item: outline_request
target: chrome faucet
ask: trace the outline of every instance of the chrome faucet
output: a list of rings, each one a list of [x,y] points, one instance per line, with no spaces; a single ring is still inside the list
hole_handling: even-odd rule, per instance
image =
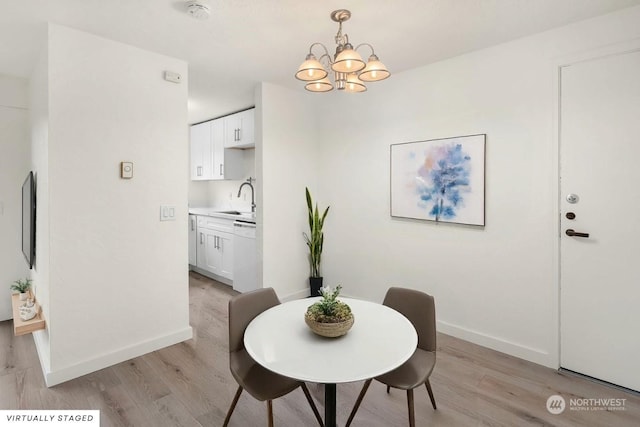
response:
[[[254,196],[254,188],[252,184],[253,178],[249,177],[247,180],[240,185],[237,198],[240,198],[242,189],[245,185],[249,186],[251,190],[251,209],[252,213],[255,213],[256,207]]]

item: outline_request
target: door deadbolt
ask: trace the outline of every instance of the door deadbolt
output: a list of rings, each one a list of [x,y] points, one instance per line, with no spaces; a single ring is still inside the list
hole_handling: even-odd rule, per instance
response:
[[[576,217],[575,213],[571,212],[567,212],[566,214],[566,218],[570,220],[574,220]]]
[[[578,203],[579,199],[579,196],[575,194],[571,193],[566,196],[566,201],[571,204],[575,204]]]

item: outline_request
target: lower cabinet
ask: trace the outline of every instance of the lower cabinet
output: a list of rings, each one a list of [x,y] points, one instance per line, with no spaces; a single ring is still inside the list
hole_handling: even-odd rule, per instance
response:
[[[188,252],[189,256],[188,261],[191,266],[197,266],[197,216],[193,215],[189,215],[189,231],[188,236],[189,250]]]
[[[226,220],[217,218],[205,217],[199,216],[197,222],[197,234],[196,267],[200,269],[226,279],[233,280],[233,220]]]
[[[232,234],[205,229],[203,229],[199,231],[200,238],[197,253],[197,266],[212,273],[233,280],[233,243]]]

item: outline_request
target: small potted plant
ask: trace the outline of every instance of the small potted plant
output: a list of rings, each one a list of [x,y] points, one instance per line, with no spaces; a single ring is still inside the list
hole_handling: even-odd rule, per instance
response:
[[[29,290],[31,286],[31,280],[27,278],[28,279],[21,279],[14,281],[14,284],[10,285],[10,290],[20,293],[20,300],[23,301],[27,300]]]
[[[329,287],[320,288],[321,300],[309,306],[305,314],[305,321],[312,331],[319,335],[327,337],[337,337],[346,334],[352,326],[354,322],[354,317],[349,306],[344,302],[337,300],[342,288],[339,284],[334,290]]]
[[[320,268],[323,245],[324,240],[323,227],[324,222],[329,210],[329,205],[324,211],[321,216],[317,204],[313,207],[313,202],[308,188],[305,188],[306,194],[306,200],[308,211],[309,234],[303,233],[306,243],[309,248],[310,274],[309,282],[310,284],[310,296],[320,296],[320,289],[322,286],[323,279],[321,275]]]

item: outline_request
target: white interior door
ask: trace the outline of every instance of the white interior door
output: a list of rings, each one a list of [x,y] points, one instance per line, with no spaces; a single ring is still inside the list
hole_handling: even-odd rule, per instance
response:
[[[640,370],[637,365],[640,355],[640,339],[638,333],[640,322],[640,59],[640,52],[636,51],[603,57],[563,67],[561,73],[560,126],[561,227],[560,246],[561,300],[560,305],[561,367],[635,390],[640,390]],[[589,234],[569,236],[567,230]],[[572,204],[566,198],[571,194],[575,195]]]

